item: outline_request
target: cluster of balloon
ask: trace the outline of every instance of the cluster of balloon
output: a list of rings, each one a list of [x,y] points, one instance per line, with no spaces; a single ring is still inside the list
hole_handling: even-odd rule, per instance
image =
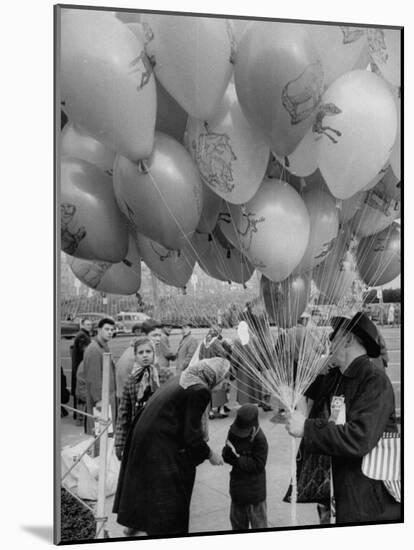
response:
[[[101,292],[125,295],[130,295],[136,293],[139,289],[141,285],[141,259],[134,240],[130,236],[127,256],[121,262],[115,263],[100,261],[93,262],[68,256],[68,263],[74,275],[84,284],[90,288]]]
[[[335,80],[343,74],[352,70],[359,69],[365,69],[369,62],[368,46],[365,29],[358,27],[327,25],[314,25],[312,24],[307,26],[313,42],[321,59],[324,70],[325,85],[328,86]]]
[[[309,187],[303,192],[302,196],[308,211],[310,222],[310,233],[308,245],[302,258],[293,271],[293,275],[307,272],[312,269],[325,260],[332,250],[339,228],[338,212],[335,199],[329,194],[317,187]]]
[[[278,326],[285,328],[295,326],[299,318],[306,308],[310,297],[311,278],[307,275],[293,275],[278,284],[273,282],[263,275],[260,282],[261,293],[264,301],[265,307],[270,319]]]
[[[299,194],[286,181],[265,178],[259,190],[250,201],[242,205],[230,205],[229,207],[238,238],[240,249],[257,269],[274,282],[280,282],[287,278],[303,257],[309,240],[310,230],[310,222],[307,208]]]
[[[113,191],[112,178],[96,166],[82,159],[68,158],[63,158],[61,162],[61,198],[60,207],[61,229],[61,247],[63,251],[72,256],[83,259],[110,262],[120,262],[126,257],[128,248],[128,229],[126,220],[122,215],[117,205]]]
[[[175,15],[147,14],[142,16],[142,22],[146,28],[146,51],[152,61],[157,79],[190,116],[208,121],[218,110],[225,91],[232,75],[235,51],[235,40],[230,23],[225,19],[173,16]]]
[[[334,81],[324,94],[313,125],[313,132],[317,139],[318,166],[332,194],[339,199],[348,199],[361,190],[378,174],[387,161],[396,137],[397,125],[397,115],[395,103],[389,88],[382,78],[368,71],[356,70],[344,74]]]
[[[61,94],[64,107],[71,121],[85,129],[89,134],[112,150],[134,161],[148,157],[153,149],[156,111],[156,88],[151,64],[145,53],[144,46],[125,24],[110,13],[82,10],[64,10],[61,22]]]
[[[400,228],[399,224],[394,222],[391,226],[378,233],[360,240],[357,252],[357,263],[360,276],[365,283],[370,286],[379,286],[384,285],[392,281],[400,274],[401,266],[401,241]]]
[[[361,206],[351,221],[351,226],[354,232],[360,237],[365,237],[379,232],[391,225],[393,221],[399,218],[401,213],[401,196],[400,183],[395,176],[393,171],[389,165],[388,165],[382,178],[371,191],[366,192]]]
[[[89,135],[81,128],[73,123],[68,123],[62,132],[61,137],[61,154],[62,158],[68,157],[72,157],[85,160],[93,164],[101,169],[108,174],[112,176],[113,164],[115,159],[116,153],[107,148],[101,143]]]
[[[263,131],[273,152],[280,157],[290,155],[297,147],[313,123],[316,109],[320,102],[324,87],[323,69],[321,61],[307,29],[302,25],[273,22],[254,22],[243,33],[239,42],[235,70],[235,84],[240,105],[247,119]]]
[[[179,288],[184,288],[188,282],[192,274],[195,263],[193,255],[189,253],[186,246],[183,250],[169,250],[157,242],[150,239],[136,232],[135,237],[137,245],[143,260],[157,278],[165,284]]]
[[[198,171],[189,154],[181,144],[167,135],[157,132],[155,138],[154,150],[147,160],[137,165],[121,155],[117,156],[114,166],[114,190],[120,209],[138,232],[172,250],[180,250],[185,246],[199,223],[203,205],[202,200],[202,185]]]
[[[254,272],[255,268],[243,254],[228,241],[218,225],[210,235],[205,235],[197,233],[192,238],[193,249],[198,263],[203,271],[210,276],[218,280],[223,281],[233,282],[244,285],[249,281]]]
[[[250,124],[245,117],[238,102],[234,84],[230,83],[220,107],[219,111],[215,117],[207,121],[190,117],[188,122],[186,139],[187,147],[198,167],[204,183],[208,186],[218,195],[231,203],[240,204],[249,200],[255,195],[264,177],[269,157],[269,147],[261,132]]]
[[[336,304],[346,295],[357,276],[356,265],[356,260],[354,256],[354,241],[352,237],[352,233],[347,226],[341,228],[330,253],[324,261],[313,269],[312,273],[312,277],[321,294],[325,296],[329,303]]]

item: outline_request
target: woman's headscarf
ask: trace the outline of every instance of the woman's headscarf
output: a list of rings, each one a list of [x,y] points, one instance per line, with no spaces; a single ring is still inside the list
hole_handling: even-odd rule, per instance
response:
[[[200,383],[205,384],[209,389],[213,388],[224,379],[230,368],[230,362],[226,359],[219,357],[211,357],[213,358],[203,360],[189,367],[182,372],[179,382],[181,386],[184,389]]]
[[[137,400],[140,401],[144,395],[146,389],[149,385],[153,394],[160,386],[159,375],[154,362],[147,366],[140,366],[135,360],[134,362],[131,374],[137,378],[143,373],[137,389]],[[138,346],[146,344],[150,345],[153,351],[153,357],[155,362],[155,345],[149,337],[139,337],[135,342]],[[135,351],[135,344],[134,346],[134,353]]]

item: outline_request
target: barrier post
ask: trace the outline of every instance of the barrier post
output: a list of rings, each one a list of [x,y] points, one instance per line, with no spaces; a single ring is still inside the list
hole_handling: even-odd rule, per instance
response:
[[[108,429],[104,429],[104,424],[100,423],[100,431],[104,430],[100,438],[99,468],[98,489],[98,494],[96,511],[97,533],[96,538],[104,538],[105,532],[105,525],[106,521],[105,514],[105,490],[106,480],[107,458]],[[109,381],[111,354],[106,352],[103,355],[102,391],[101,412],[101,417],[103,421],[107,422],[109,417]]]

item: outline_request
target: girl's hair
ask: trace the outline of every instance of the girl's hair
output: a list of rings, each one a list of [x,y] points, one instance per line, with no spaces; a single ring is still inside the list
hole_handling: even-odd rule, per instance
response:
[[[154,346],[152,341],[149,337],[145,336],[141,336],[136,339],[134,343],[134,354],[136,354],[138,347],[143,346],[141,345],[149,344],[155,354]]]

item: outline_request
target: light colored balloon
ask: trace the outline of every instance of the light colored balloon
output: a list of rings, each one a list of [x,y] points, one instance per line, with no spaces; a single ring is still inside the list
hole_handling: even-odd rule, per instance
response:
[[[303,256],[308,243],[310,231],[310,222],[307,209],[302,199],[296,191],[285,182],[265,178],[258,192],[248,203],[240,206],[232,205],[230,209],[237,231],[242,251],[256,268],[274,282],[283,281],[299,263]]]
[[[157,278],[167,285],[184,288],[188,282],[192,274],[196,260],[184,249],[180,251],[167,249],[160,244],[136,232],[135,234],[138,247],[143,260]]]
[[[84,284],[90,288],[102,292],[110,294],[130,295],[136,293],[139,289],[141,285],[141,260],[136,245],[130,236],[127,256],[120,263],[98,262],[93,262],[68,256],[68,262],[71,269],[75,276]]]
[[[400,224],[394,223],[390,226],[382,231],[360,241],[357,254],[357,262],[360,275],[364,282],[370,286],[379,286],[384,285],[394,280],[401,273],[401,243]]]
[[[309,34],[304,26],[291,23],[273,22],[254,22],[243,34],[239,44],[235,69],[235,80],[237,95],[242,109],[247,119],[264,132],[271,148],[280,158],[292,154],[313,123],[316,108],[320,101],[324,86],[323,71],[321,62]]]
[[[395,142],[391,152],[390,161],[391,166],[394,173],[397,179],[400,180],[401,178],[401,100],[399,96],[396,101],[397,111],[397,117],[398,121],[397,134]]]
[[[316,142],[313,135],[312,128],[306,134],[292,154],[285,158],[286,166],[292,174],[302,177],[311,175],[317,170],[318,166]]]
[[[281,282],[277,283],[272,282],[264,276],[261,276],[260,287],[266,310],[270,318],[278,327],[287,328],[295,326],[300,316],[306,308],[310,295],[310,280],[309,276],[302,276],[291,276]]]
[[[61,249],[68,254],[82,259],[95,260],[107,262],[120,262],[126,257],[128,246],[128,232],[127,223],[119,209],[114,196],[112,178],[96,166],[81,159],[66,158],[61,161],[60,179],[61,193],[60,199]]]
[[[120,209],[140,233],[172,250],[180,250],[185,246],[199,223],[203,205],[202,200],[202,184],[196,167],[189,154],[181,144],[165,134],[157,132],[153,152],[148,160],[140,166],[119,155],[114,163],[114,190]]]
[[[308,245],[302,258],[298,265],[294,269],[292,274],[297,275],[304,273],[312,269],[326,259],[332,250],[339,230],[338,210],[336,206],[336,201],[332,196],[317,188],[310,188],[301,195],[304,201],[308,211],[310,222],[310,233]]]
[[[351,288],[352,284],[357,277],[356,262],[354,255],[354,247],[352,238],[352,234],[348,228],[344,227],[339,233],[332,251],[325,261],[318,265],[312,272],[312,277],[316,285],[329,304],[336,304],[345,298]]]
[[[366,32],[364,28],[357,27],[330,25],[317,25],[311,24],[305,26],[312,38],[314,44],[321,58],[324,71],[325,85],[328,86],[341,75],[353,69],[366,68],[367,45]],[[365,66],[361,64],[365,62]]]
[[[203,203],[203,207],[199,223],[196,229],[197,232],[202,233],[211,233],[216,226],[219,214],[223,206],[223,202],[222,198],[214,193],[208,186],[203,183],[202,185]]]
[[[270,150],[261,132],[251,126],[244,116],[238,103],[234,85],[230,84],[226,92],[225,104],[227,108],[220,110],[225,113],[223,117],[211,119],[208,123],[194,118],[189,119],[187,127],[187,136],[189,150],[199,169],[203,182],[211,188],[215,193],[230,203],[240,204],[251,199],[257,191],[264,177],[268,161]]]
[[[61,95],[66,109],[72,122],[81,126],[92,136],[110,149],[119,153],[134,161],[148,157],[153,148],[156,108],[156,97],[155,82],[151,64],[144,50],[144,46],[128,28],[125,24],[109,13],[84,10],[72,10],[61,19],[61,47],[60,51],[61,67]]]
[[[119,12],[115,12],[115,16],[121,21],[124,23],[129,24],[137,24],[141,22],[142,13],[127,12],[123,11],[117,11]]]
[[[367,33],[368,47],[371,58],[386,79],[394,86],[400,86],[401,82],[401,30],[397,29],[373,28],[368,28]]]
[[[85,160],[93,164],[111,176],[113,171],[113,164],[115,159],[116,153],[112,151],[86,133],[79,127],[70,122],[65,127],[61,134],[61,145],[60,150],[61,158],[72,157]]]
[[[317,142],[319,168],[332,194],[339,199],[348,199],[367,185],[383,167],[389,157],[391,148],[395,141],[397,126],[397,116],[395,104],[390,91],[382,79],[369,71],[358,70],[347,73],[338,78],[328,89],[323,96],[313,127],[314,136]]]
[[[368,191],[360,208],[352,220],[351,225],[354,232],[361,237],[366,237],[379,232],[391,225],[392,222],[400,217],[401,213],[401,199],[399,183],[390,167],[389,166],[383,177],[372,190]]]
[[[208,121],[217,112],[233,71],[233,58],[235,54],[235,42],[230,23],[224,19],[193,17],[178,15],[145,14],[141,19],[147,27],[147,51],[155,63],[154,69],[157,77],[164,87],[190,116]]]

